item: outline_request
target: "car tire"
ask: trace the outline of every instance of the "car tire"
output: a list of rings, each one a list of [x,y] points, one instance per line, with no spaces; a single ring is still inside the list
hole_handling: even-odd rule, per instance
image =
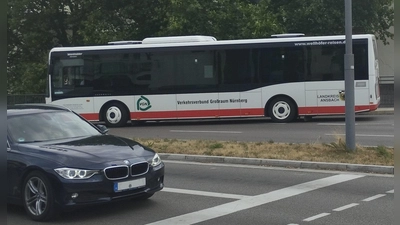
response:
[[[295,104],[290,98],[286,97],[277,97],[272,100],[268,107],[268,114],[272,121],[277,122],[281,122],[281,123],[293,121],[294,119],[297,115],[297,109]]]
[[[59,214],[59,208],[55,202],[55,195],[54,190],[48,178],[41,172],[37,171],[33,171],[27,175],[23,182],[22,195],[23,193],[23,205],[27,214],[32,220],[39,221],[47,221],[55,217]]]
[[[106,124],[107,127],[121,127],[126,125],[128,120],[128,113],[124,106],[120,103],[115,102],[117,103],[114,103],[108,104],[103,112],[103,119]]]

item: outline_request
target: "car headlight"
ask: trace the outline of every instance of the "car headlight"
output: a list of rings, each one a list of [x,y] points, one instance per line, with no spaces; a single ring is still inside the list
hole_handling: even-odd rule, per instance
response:
[[[162,161],[158,154],[156,152],[152,159],[151,164],[153,167],[160,165]]]
[[[86,170],[82,169],[66,168],[58,168],[54,170],[62,177],[66,179],[87,179],[98,173],[98,171],[96,170]]]

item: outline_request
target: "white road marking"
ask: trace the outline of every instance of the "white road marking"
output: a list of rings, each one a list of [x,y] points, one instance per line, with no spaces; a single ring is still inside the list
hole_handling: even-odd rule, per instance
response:
[[[394,189],[392,190],[385,192],[387,193],[394,193]]]
[[[319,214],[315,216],[310,217],[303,220],[304,221],[308,222],[324,217],[330,215],[330,213],[323,213]]]
[[[298,225],[300,224],[296,224],[290,223],[292,224],[287,224],[290,225]]]
[[[332,210],[334,211],[341,211],[354,207],[360,205],[357,203],[352,203],[347,205],[334,209]]]
[[[193,130],[170,130],[170,132],[181,133],[219,133],[236,134],[240,134],[243,132],[239,131],[203,131],[197,130],[199,131]]]
[[[240,195],[221,193],[211,192],[201,191],[182,189],[170,188],[163,187],[162,191],[167,192],[177,193],[182,194],[186,194],[203,196],[214,197],[224,198],[235,199],[242,199],[250,197],[250,196]]]
[[[333,185],[363,177],[365,175],[345,174],[340,174],[308,182],[277,190],[271,192],[250,197],[217,206],[193,212],[170,218],[152,223],[149,224],[154,225],[163,225],[167,224],[182,225],[186,225],[198,223],[208,220],[227,215],[236,212],[259,206],[265,204],[298,195]]]
[[[394,135],[386,135],[370,134],[357,134],[354,136],[363,137],[394,137]],[[345,134],[326,134],[324,135],[331,136],[345,136]]]
[[[365,201],[366,202],[374,200],[382,197],[386,196],[386,194],[380,194],[373,196],[365,199],[361,201]]]

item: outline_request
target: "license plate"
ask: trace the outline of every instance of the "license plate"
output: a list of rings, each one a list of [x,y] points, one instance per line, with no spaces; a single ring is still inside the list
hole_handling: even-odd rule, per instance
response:
[[[114,185],[114,191],[117,192],[127,190],[134,189],[138,188],[143,187],[146,185],[146,180],[145,178],[141,178],[139,179],[133,180],[121,182],[115,182]]]

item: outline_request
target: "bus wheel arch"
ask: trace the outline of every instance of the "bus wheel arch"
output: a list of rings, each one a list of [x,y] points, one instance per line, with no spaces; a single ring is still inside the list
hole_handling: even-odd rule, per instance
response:
[[[286,95],[278,95],[269,99],[269,100],[265,106],[265,116],[269,117],[275,122],[281,122],[281,123],[293,121],[294,119],[298,117],[298,107],[294,100],[290,97]]]
[[[106,102],[101,108],[100,111],[100,121],[104,121],[105,122],[107,127],[120,127],[125,126],[130,119],[130,115],[128,107],[123,103],[122,102],[113,100],[113,101]]]

